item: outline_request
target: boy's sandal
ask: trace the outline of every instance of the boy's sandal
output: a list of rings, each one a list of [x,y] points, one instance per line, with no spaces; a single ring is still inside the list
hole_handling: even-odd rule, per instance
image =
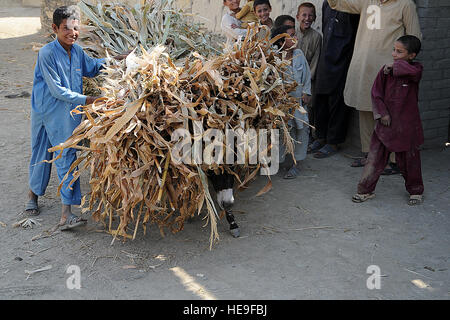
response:
[[[365,158],[360,158],[355,160],[355,161],[351,163],[351,167],[363,167],[365,166],[367,162],[367,158],[363,157]]]
[[[69,230],[87,224],[87,220],[77,216],[73,214],[71,214],[66,220],[64,224],[60,224],[61,228],[60,230],[63,231]]]
[[[338,149],[328,144],[327,144],[324,146],[313,155],[314,158],[323,159],[321,158],[326,158],[335,154],[338,152]]]
[[[412,206],[421,204],[423,201],[423,195],[411,195],[409,201],[408,200],[408,205]]]
[[[294,166],[292,166],[289,170],[284,176],[283,178],[286,179],[294,179],[300,174],[300,170]]]
[[[375,197],[375,195],[374,193],[371,193],[367,194],[356,194],[352,197],[352,201],[356,203],[359,203],[364,202]]]
[[[26,207],[24,213],[25,213],[31,216],[38,216],[40,213],[38,207],[38,205],[36,201],[30,199],[26,205]]]
[[[308,146],[307,152],[308,154],[313,153],[317,151],[323,147],[324,146],[323,144],[318,141],[320,140],[315,140],[313,143]]]

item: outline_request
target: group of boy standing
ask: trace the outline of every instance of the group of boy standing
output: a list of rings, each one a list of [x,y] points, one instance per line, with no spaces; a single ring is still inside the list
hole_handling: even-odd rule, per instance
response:
[[[422,75],[422,65],[414,60],[421,48],[421,32],[415,4],[412,0],[324,0],[322,7],[322,35],[312,27],[317,15],[315,5],[307,1],[299,4],[296,19],[288,15],[281,15],[273,22],[270,17],[271,7],[269,0],[248,1],[243,11],[239,6],[240,0],[223,0],[231,12],[223,16],[222,29],[229,43],[246,34],[239,20],[265,25],[272,29],[272,36],[280,34],[280,30],[291,35],[298,40],[296,47],[306,59],[308,67],[296,71],[293,55],[292,66],[293,72],[309,73],[309,80],[301,84],[305,94],[300,95],[299,103],[307,107],[309,123],[315,128],[309,136],[311,143],[306,138],[301,141],[303,145],[308,145],[308,153],[312,153],[314,158],[325,158],[338,153],[339,145],[345,142],[351,107],[358,110],[362,153],[364,157],[354,160],[351,167],[365,167],[356,193],[351,199],[355,202],[362,202],[374,197],[374,190],[380,175],[401,173],[405,179],[406,190],[410,193],[409,204],[414,205],[423,202],[423,184],[421,170],[419,145],[423,144],[423,133],[418,106],[418,84]],[[293,166],[284,178],[295,178],[300,172],[300,166]],[[295,35],[285,28],[286,24],[295,29]],[[295,152],[295,160],[300,161],[307,157],[298,157]],[[285,45],[283,49],[293,51]],[[292,138],[300,138],[299,133]],[[233,23],[228,25],[233,18]]]

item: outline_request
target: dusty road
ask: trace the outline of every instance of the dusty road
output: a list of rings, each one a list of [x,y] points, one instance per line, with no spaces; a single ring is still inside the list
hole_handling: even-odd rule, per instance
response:
[[[13,228],[13,224],[20,219],[19,213],[23,211],[26,196],[30,150],[30,98],[7,99],[5,95],[31,91],[36,53],[31,50],[31,42],[44,42],[38,35],[15,30],[15,36],[3,29],[15,24],[3,24],[1,19],[14,16],[39,17],[39,9],[0,9],[0,35],[9,34],[0,39],[0,238],[0,299],[335,299],[450,299],[450,150],[436,149],[423,151],[423,172],[426,191],[424,205],[410,208],[406,203],[407,197],[401,176],[382,177],[374,200],[358,205],[351,202],[361,170],[348,167],[350,160],[342,154],[323,160],[307,159],[300,179],[287,181],[278,176],[273,177],[273,190],[259,198],[253,197],[267,181],[260,177],[249,190],[237,194],[235,214],[243,235],[235,240],[228,234],[226,221],[222,220],[219,225],[220,241],[209,251],[209,231],[199,217],[178,234],[161,237],[155,226],[149,227],[145,236],[140,231],[136,240],[111,244],[111,236],[101,231],[103,227],[90,220],[85,228],[75,232],[58,233],[51,237],[33,241],[32,238],[53,226],[59,218],[60,202],[56,194],[57,183],[55,171],[46,194],[41,200],[41,225],[31,229]],[[381,288],[369,290],[367,286],[367,267],[377,265],[381,273]],[[65,272],[70,265],[79,266],[81,271],[81,289],[68,289],[67,280],[71,275]],[[49,265],[51,269],[29,275],[25,270],[32,271]],[[85,174],[82,178],[82,190],[85,194],[89,188]]]

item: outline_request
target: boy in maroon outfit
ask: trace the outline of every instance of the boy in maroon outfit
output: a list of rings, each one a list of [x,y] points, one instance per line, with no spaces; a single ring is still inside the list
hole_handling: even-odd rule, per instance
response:
[[[379,178],[387,163],[391,152],[395,152],[398,166],[405,180],[405,186],[410,195],[408,205],[416,205],[422,203],[424,189],[421,171],[421,164],[419,147],[424,141],[423,131],[418,106],[419,82],[422,76],[423,65],[413,61],[421,49],[421,41],[415,36],[407,35],[399,38],[395,43],[392,55],[394,60],[393,64],[384,66],[377,75],[372,90],[372,97],[374,118],[377,122],[371,141],[370,150],[364,170],[358,186],[357,193],[352,197],[352,201],[359,203],[375,197],[374,191]]]

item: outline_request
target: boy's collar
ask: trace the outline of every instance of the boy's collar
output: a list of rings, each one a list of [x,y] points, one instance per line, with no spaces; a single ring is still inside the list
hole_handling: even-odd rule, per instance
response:
[[[59,41],[57,37],[54,41],[55,42],[58,49],[67,54],[67,51],[62,46]],[[73,44],[70,49],[71,52],[73,48]]]
[[[300,27],[298,29],[300,33],[305,34],[311,31],[312,27],[309,28],[304,30],[303,32]]]

